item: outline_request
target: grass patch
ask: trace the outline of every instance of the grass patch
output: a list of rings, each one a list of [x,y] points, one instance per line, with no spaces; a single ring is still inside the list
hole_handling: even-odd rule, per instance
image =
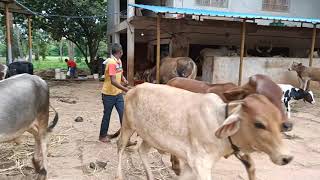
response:
[[[67,66],[65,62],[63,61],[68,57],[63,57],[62,60],[62,62],[60,56],[47,56],[45,60],[41,60],[41,59],[37,61],[33,61],[34,70],[43,70],[60,68],[61,69],[67,69]],[[77,62],[77,68],[82,70],[89,71],[89,69],[83,59],[81,62]],[[5,63],[5,59],[7,58],[1,57],[0,59],[0,63]]]

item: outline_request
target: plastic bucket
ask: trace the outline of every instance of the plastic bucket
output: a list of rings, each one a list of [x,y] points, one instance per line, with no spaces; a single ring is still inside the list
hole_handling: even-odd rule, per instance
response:
[[[61,79],[61,69],[55,69],[55,79]]]
[[[64,72],[60,72],[60,78],[62,79],[66,79],[66,73]]]
[[[99,79],[99,74],[93,74],[93,78],[95,79]]]

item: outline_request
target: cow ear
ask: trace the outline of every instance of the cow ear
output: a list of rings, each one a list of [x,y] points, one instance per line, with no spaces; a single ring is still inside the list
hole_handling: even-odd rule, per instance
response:
[[[221,139],[224,138],[234,135],[240,128],[240,118],[238,114],[234,114],[230,116],[229,116],[220,127],[216,130],[215,135],[216,137]]]
[[[248,92],[244,89],[240,87],[238,87],[227,91],[223,93],[224,97],[229,101],[238,100],[244,99],[246,97],[247,93]]]

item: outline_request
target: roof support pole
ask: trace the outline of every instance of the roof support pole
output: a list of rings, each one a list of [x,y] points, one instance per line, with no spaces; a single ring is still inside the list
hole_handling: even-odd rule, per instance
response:
[[[157,49],[156,64],[156,83],[159,84],[160,82],[160,26],[161,14],[158,14],[157,17],[157,34],[156,32],[157,36]]]
[[[309,63],[309,67],[312,67],[313,63],[313,57],[315,45],[316,39],[316,33],[317,35],[316,26],[318,25],[314,24],[312,36],[311,49],[310,48]],[[309,89],[310,81],[308,81],[307,85],[307,89]]]
[[[238,84],[240,87],[242,80],[243,70],[243,66],[244,52],[245,40],[246,36],[245,38],[246,30],[246,19],[244,19],[242,25],[241,32],[241,36],[240,57],[239,71],[239,75]]]
[[[129,83],[129,85],[133,86],[134,84],[134,63],[135,41],[135,33],[134,26],[132,24],[128,23],[127,34],[127,79]]]
[[[32,63],[32,29],[31,20],[32,22],[31,16],[28,16],[28,36],[29,52],[29,62]]]
[[[131,23],[127,22],[127,79],[128,81],[130,86],[133,86],[134,84],[134,67],[135,49],[135,28]],[[127,19],[129,19],[135,15],[135,8],[128,5],[127,6]],[[135,0],[128,0],[127,3],[135,4]],[[119,6],[120,8],[120,3]],[[120,37],[119,40],[120,42]]]
[[[11,34],[11,30],[10,25],[11,18],[10,20],[11,17],[9,13],[9,4],[7,3],[5,3],[5,12],[6,28],[6,32],[7,48],[7,64],[11,64],[13,62],[12,53]]]

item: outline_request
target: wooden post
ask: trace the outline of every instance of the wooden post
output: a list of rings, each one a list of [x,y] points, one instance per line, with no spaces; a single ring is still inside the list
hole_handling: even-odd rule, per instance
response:
[[[28,36],[29,50],[29,62],[33,63],[32,62],[32,31],[31,20],[31,16],[28,16]]]
[[[158,14],[157,17],[157,54],[156,58],[157,56],[156,61],[156,83],[159,84],[160,82],[160,26],[161,14]]]
[[[11,16],[9,14],[9,4],[7,3],[5,3],[5,11],[6,27],[6,32],[7,48],[7,64],[9,64],[13,62],[12,56],[12,52],[11,35],[11,31],[10,24],[11,18],[10,20]]]
[[[317,32],[316,31],[316,26],[318,25],[314,24],[312,38],[312,40],[310,52],[309,63],[309,67],[312,67],[313,63],[313,57],[315,45],[316,40],[316,36]],[[310,83],[310,79],[307,84],[307,88],[305,89],[309,89]]]
[[[313,63],[313,57],[315,45],[316,39],[316,33],[317,35],[316,28],[316,24],[314,24],[312,38],[312,42],[310,52],[309,66],[312,67]]]
[[[127,79],[129,83],[129,85],[133,86],[134,84],[134,61],[135,43],[135,33],[134,26],[128,22],[127,25]],[[127,19],[129,19],[135,15],[134,10],[135,12],[135,8],[133,7],[128,6],[128,4],[135,4],[135,0],[127,0]]]
[[[244,19],[243,22],[241,32],[241,45],[240,58],[239,71],[239,75],[238,84],[240,87],[242,80],[242,76],[243,66],[244,50],[245,42],[246,26],[246,19]]]
[[[135,35],[134,28],[129,22],[127,29],[127,79],[130,85],[133,86],[134,84],[134,61],[135,43]]]

